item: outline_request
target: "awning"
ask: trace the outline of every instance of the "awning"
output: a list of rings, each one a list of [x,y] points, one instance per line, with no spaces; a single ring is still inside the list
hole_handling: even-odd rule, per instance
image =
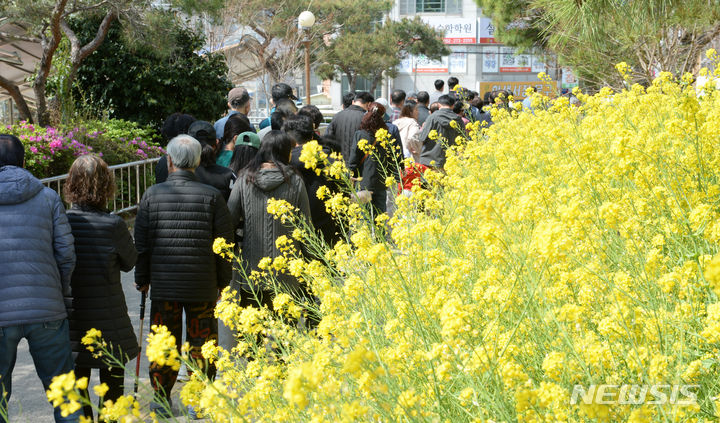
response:
[[[9,22],[4,18],[0,18],[0,75],[16,84],[28,103],[29,107],[33,108],[35,104],[35,98],[31,83],[25,80],[35,72],[36,66],[42,55],[42,48],[39,42],[28,35],[26,29],[19,25]],[[6,90],[0,88],[0,102],[10,97]]]

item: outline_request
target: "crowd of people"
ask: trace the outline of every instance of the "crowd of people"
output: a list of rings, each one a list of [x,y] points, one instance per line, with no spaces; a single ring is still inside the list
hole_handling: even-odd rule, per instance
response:
[[[433,92],[408,93],[395,89],[388,100],[360,91],[343,96],[343,110],[336,114],[327,128],[322,127],[324,117],[318,108],[309,104],[298,109],[291,86],[280,83],[272,87],[272,113],[255,128],[248,118],[252,98],[242,86],[228,93],[228,113],[212,124],[178,112],[167,118],[161,132],[167,143],[166,154],[156,165],[156,183],[143,194],[135,221],[133,238],[124,220],[105,209],[116,188],[112,172],[101,158],[95,155],[79,156],[72,165],[62,194],[71,207],[66,211],[60,196],[24,169],[24,145],[13,135],[0,135],[0,263],[4,263],[0,286],[0,413],[1,423],[11,394],[11,378],[20,339],[27,339],[38,375],[47,390],[53,377],[74,370],[77,377],[90,377],[92,369],[99,369],[100,381],[109,387],[102,400],[114,400],[124,393],[124,371],[87,350],[82,340],[88,330],[97,329],[112,354],[124,364],[138,356],[139,346],[130,321],[119,274],[134,269],[136,289],[150,296],[150,323],[166,326],[176,339],[178,350],[183,337],[183,314],[191,356],[202,364],[201,345],[214,340],[227,349],[236,343],[236,334],[213,316],[220,291],[229,285],[238,293],[240,306],[272,305],[273,291],[243,276],[257,269],[262,258],[279,256],[278,237],[291,234],[293,228],[270,216],[267,207],[269,199],[283,199],[296,208],[328,246],[340,239],[340,229],[317,195],[318,187],[335,183],[307,168],[300,157],[304,144],[316,140],[326,154],[341,153],[359,192],[366,192],[370,208],[376,213],[386,212],[393,197],[387,193],[387,176],[402,182],[405,158],[411,158],[420,169],[444,167],[446,150],[469,120],[481,120],[491,124],[489,113],[482,110],[483,101],[494,102],[492,95],[482,101],[477,94],[459,87],[457,78],[449,78],[446,93],[444,80],[436,80]],[[152,363],[149,381],[157,394],[150,407],[160,415],[166,413],[178,370]],[[244,272],[234,271],[230,262],[212,253],[216,237],[235,242]],[[278,278],[284,290],[295,295],[308,295],[303,285],[287,274]],[[63,417],[57,407],[54,412],[56,422],[78,422],[80,412]],[[375,138],[381,128],[389,133],[389,142],[381,143]],[[204,369],[211,378],[215,370],[210,364]],[[368,154],[362,144],[372,145],[374,154]],[[80,411],[92,419],[91,406]]]

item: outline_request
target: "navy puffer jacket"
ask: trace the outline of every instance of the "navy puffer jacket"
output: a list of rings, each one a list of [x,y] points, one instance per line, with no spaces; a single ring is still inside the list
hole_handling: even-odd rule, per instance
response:
[[[73,238],[63,205],[58,194],[49,188],[45,187],[29,171],[13,166],[2,166],[0,170],[0,327],[46,322],[67,318],[64,296],[69,300],[71,296],[70,281],[75,262]]]

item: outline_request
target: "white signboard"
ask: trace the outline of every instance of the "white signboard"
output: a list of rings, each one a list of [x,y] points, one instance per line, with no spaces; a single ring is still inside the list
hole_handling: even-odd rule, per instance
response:
[[[413,58],[410,54],[405,59],[401,60],[401,61],[398,67],[398,72],[401,73],[412,73],[413,67]]]
[[[423,55],[415,56],[414,57],[415,72],[419,73],[449,73],[449,61],[448,57],[444,57],[439,61],[434,61],[429,59]]]
[[[482,69],[483,73],[499,73],[499,47],[495,46],[491,46],[489,47],[484,47],[482,54]]]
[[[495,28],[490,18],[484,17],[478,18],[478,43],[483,44],[495,44],[499,43],[495,38],[494,34]]]
[[[532,72],[535,73],[546,72],[546,66],[543,60],[543,57],[539,56],[533,56],[532,59]]]
[[[578,81],[575,75],[569,67],[562,67],[561,83],[561,87],[564,88],[571,89],[578,85]]]
[[[531,55],[525,54],[519,55],[515,55],[515,49],[511,47],[501,47],[500,54],[501,54],[500,61],[500,72],[514,73],[523,72],[532,72],[531,61]]]
[[[421,18],[431,26],[439,30],[444,33],[443,40],[445,44],[473,44],[477,43],[477,20],[457,17],[455,18],[452,17],[426,16]]]
[[[449,58],[449,72],[453,74],[462,74],[467,73],[467,53],[453,53]]]

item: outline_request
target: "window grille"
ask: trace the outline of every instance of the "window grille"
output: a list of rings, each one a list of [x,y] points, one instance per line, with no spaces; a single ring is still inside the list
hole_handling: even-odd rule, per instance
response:
[[[416,13],[444,13],[446,10],[446,0],[416,0]]]
[[[451,15],[462,15],[462,0],[399,0],[399,9],[400,15],[412,15],[418,13],[443,13]]]

